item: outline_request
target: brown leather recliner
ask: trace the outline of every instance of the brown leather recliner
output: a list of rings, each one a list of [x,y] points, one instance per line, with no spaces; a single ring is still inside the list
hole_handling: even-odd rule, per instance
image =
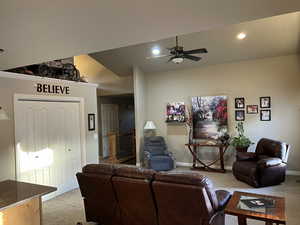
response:
[[[159,225],[180,225],[184,224],[195,225],[224,225],[224,214],[223,210],[231,196],[227,191],[214,191],[211,181],[207,177],[203,176],[196,172],[178,172],[160,172],[155,175],[155,180],[153,183],[153,189],[157,205],[159,218]]]
[[[254,153],[248,152],[244,153],[240,152],[237,153],[237,161],[233,165],[233,173],[236,178],[247,183],[252,186],[257,187],[261,187],[275,185],[282,183],[285,179],[286,170],[287,166],[287,161],[290,147],[288,144],[281,142],[265,138],[261,138],[257,145]]]
[[[120,225],[120,212],[112,185],[111,180],[115,170],[114,166],[110,164],[91,164],[86,166],[82,168],[83,173],[78,173],[76,174],[79,185],[84,202],[86,219],[89,222],[97,222],[103,225]]]
[[[77,176],[84,202],[87,221],[97,222],[104,225],[166,225],[170,224],[175,225],[183,224],[198,225],[224,225],[224,215],[223,210],[231,196],[229,192],[220,190],[215,192],[209,179],[196,172],[164,172],[156,173],[155,171],[131,166],[101,164],[95,165],[88,165],[83,168],[83,173],[78,173]]]

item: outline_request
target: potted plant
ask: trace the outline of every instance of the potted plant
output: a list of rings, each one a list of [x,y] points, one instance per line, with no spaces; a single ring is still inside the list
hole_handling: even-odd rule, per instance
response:
[[[238,122],[236,127],[238,134],[238,136],[233,137],[231,141],[231,145],[235,147],[237,151],[242,152],[247,152],[248,147],[252,144],[253,144],[249,138],[244,135],[244,131],[243,122]]]

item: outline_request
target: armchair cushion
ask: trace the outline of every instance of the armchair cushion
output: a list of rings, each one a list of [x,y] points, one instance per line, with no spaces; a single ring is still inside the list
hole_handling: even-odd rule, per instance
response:
[[[231,193],[227,191],[223,190],[217,190],[216,193],[217,198],[219,205],[219,210],[223,210],[226,206],[231,197]]]
[[[262,168],[266,168],[279,165],[283,162],[282,161],[280,158],[263,158],[265,159],[260,159],[257,163],[258,167]]]
[[[173,169],[174,165],[174,161],[173,160],[170,156],[164,155],[156,155],[158,156],[154,156],[149,160],[150,168],[151,168],[157,171],[163,171]]]

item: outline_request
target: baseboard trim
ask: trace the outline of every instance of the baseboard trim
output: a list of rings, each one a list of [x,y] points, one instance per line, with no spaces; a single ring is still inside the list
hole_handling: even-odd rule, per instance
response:
[[[287,170],[287,175],[296,176],[300,176],[300,171],[292,170]],[[192,167],[193,164],[192,163],[180,162],[176,162],[177,167],[178,166],[187,167]],[[230,166],[225,166],[225,169],[229,171],[233,170],[232,169],[232,167]],[[211,166],[214,168],[216,168],[216,166]]]

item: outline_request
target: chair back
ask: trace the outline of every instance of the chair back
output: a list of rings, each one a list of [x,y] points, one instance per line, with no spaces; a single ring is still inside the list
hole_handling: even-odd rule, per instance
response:
[[[167,148],[164,138],[160,136],[155,136],[151,137],[145,137],[144,144],[144,151],[146,151],[150,152],[152,156],[159,155],[163,155]]]
[[[157,225],[157,217],[155,203],[153,198],[151,185],[155,171],[154,170],[131,167],[126,166],[116,169],[116,175],[112,179],[113,184],[121,211],[122,225]]]
[[[279,158],[285,163],[287,163],[290,147],[290,145],[283,142],[278,141],[265,138],[262,138],[258,143],[255,151],[257,156],[265,156]]]
[[[114,167],[110,164],[90,164],[82,168],[84,172],[76,174],[82,196],[84,198],[84,202],[86,217],[87,221],[91,221],[100,223],[104,225],[111,225],[113,224],[118,225],[120,222],[120,213],[114,193],[112,184],[111,179],[114,173]]]
[[[214,214],[218,209],[218,201],[211,182],[208,178],[203,176],[198,173],[180,172],[161,172],[156,174],[153,184],[153,190],[157,206],[159,218],[159,225],[180,225],[184,224],[193,225],[199,225],[210,224],[210,220]]]

